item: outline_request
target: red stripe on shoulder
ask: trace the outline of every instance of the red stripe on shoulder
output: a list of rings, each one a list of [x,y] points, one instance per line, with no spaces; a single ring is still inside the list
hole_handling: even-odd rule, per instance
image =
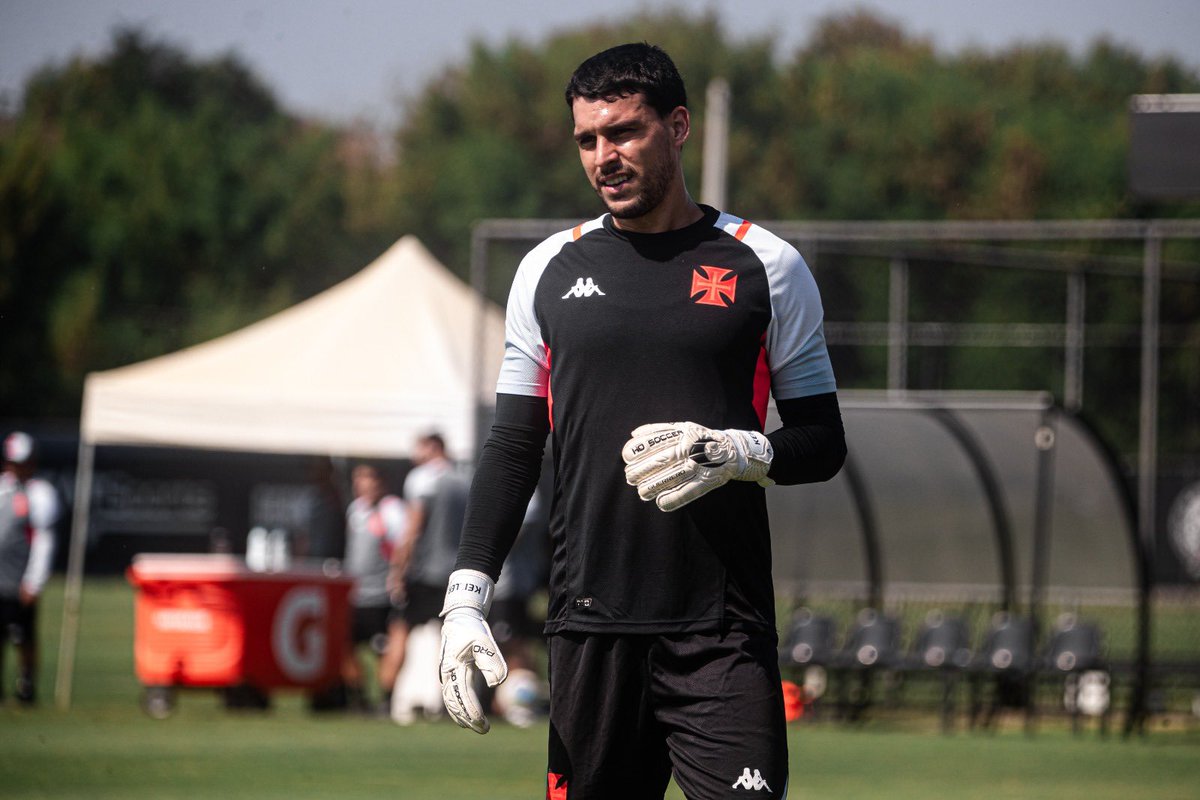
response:
[[[739,241],[743,240],[753,223],[744,220],[734,234],[735,238]]]
[[[583,224],[581,223],[575,227],[572,231],[572,240],[577,241],[581,237]]]
[[[754,376],[752,404],[759,420],[760,426],[765,429],[768,404],[771,385],[771,376],[766,343],[766,334],[763,334]]]

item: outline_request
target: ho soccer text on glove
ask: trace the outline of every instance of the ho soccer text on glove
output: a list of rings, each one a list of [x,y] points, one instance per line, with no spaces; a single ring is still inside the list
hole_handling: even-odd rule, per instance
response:
[[[508,669],[485,618],[490,608],[494,586],[492,579],[484,573],[472,570],[457,570],[450,575],[444,606],[440,615],[443,619],[441,642],[440,675],[444,705],[452,718],[462,727],[484,734],[491,729],[472,684],[476,673],[482,674],[488,686],[495,687],[507,679]]]
[[[639,496],[646,501],[653,500],[662,511],[674,511],[732,480],[754,481],[763,486],[774,485],[767,475],[773,456],[773,448],[764,433],[744,430],[713,430],[691,422],[644,424],[635,429],[623,448],[626,482],[638,489]]]

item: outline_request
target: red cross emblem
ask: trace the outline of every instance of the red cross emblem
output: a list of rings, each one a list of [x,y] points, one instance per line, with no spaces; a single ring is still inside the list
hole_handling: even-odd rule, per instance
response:
[[[694,297],[702,293],[701,297],[695,299],[694,303],[726,307],[732,305],[735,299],[737,276],[732,270],[713,266],[699,266],[693,274],[690,296]]]

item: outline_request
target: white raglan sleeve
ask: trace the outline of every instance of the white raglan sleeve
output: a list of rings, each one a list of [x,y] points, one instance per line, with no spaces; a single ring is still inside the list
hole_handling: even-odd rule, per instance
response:
[[[803,397],[836,391],[836,381],[829,356],[823,329],[823,306],[816,282],[804,259],[794,247],[777,239],[778,246],[766,263],[772,308],[772,319],[768,328],[766,345],[768,361],[771,369],[772,393],[776,400]]]
[[[22,580],[22,587],[29,593],[36,596],[42,591],[50,572],[55,545],[55,534],[54,529],[60,514],[60,507],[56,492],[51,485],[40,479],[28,481],[26,489],[29,505],[29,517],[33,533],[29,558]]]
[[[550,356],[537,315],[535,303],[538,286],[549,263],[571,238],[568,231],[548,238],[528,253],[519,266],[511,287],[506,307],[505,336],[505,351],[497,386],[497,393],[546,398],[549,390]]]

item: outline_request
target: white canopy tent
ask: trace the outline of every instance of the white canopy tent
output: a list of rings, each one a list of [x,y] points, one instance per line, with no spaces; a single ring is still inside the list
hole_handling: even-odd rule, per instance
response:
[[[69,704],[90,503],[94,448],[101,445],[153,445],[253,452],[401,457],[409,453],[417,435],[434,429],[442,433],[452,458],[469,458],[475,451],[480,402],[493,396],[503,350],[503,310],[480,297],[438,262],[414,236],[405,236],[360,272],[322,293],[239,331],[168,355],[88,376],[84,388],[79,459],[56,696],[61,707]]]
[[[396,456],[408,453],[417,434],[435,427],[443,433],[452,456],[465,459],[474,453],[476,400],[493,394],[503,348],[503,314],[494,304],[484,306],[482,341],[476,342],[478,301],[472,290],[441,265],[414,236],[406,236],[360,272],[319,295],[226,336],[157,358],[86,377],[80,436],[89,444],[163,445],[257,452],[376,456]]]

